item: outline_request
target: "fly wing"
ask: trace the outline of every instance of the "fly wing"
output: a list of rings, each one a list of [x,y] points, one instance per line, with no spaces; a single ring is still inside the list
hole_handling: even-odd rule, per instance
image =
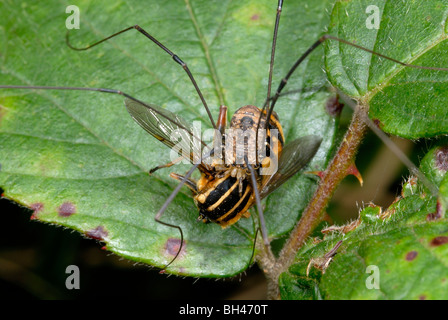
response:
[[[189,130],[190,126],[184,119],[165,109],[151,104],[142,103],[126,98],[125,101],[126,108],[134,120],[144,129],[150,134],[170,148],[175,147],[182,150],[182,156],[193,163],[193,154],[201,155],[201,150],[200,137],[196,136]]]
[[[286,181],[294,175],[312,159],[316,153],[322,141],[321,137],[314,135],[310,135],[308,136],[302,137],[295,140],[286,145],[283,149],[280,157],[277,172],[262,182],[261,191],[260,196],[263,198],[275,190]]]

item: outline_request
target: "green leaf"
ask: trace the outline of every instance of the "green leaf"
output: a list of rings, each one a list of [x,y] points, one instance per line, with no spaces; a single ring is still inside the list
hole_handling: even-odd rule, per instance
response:
[[[154,222],[154,216],[177,183],[169,177],[169,170],[162,170],[149,177],[147,171],[155,166],[169,162],[169,150],[150,136],[135,123],[125,110],[122,96],[97,93],[35,90],[0,90],[0,186],[4,191],[4,196],[34,210],[33,217],[41,221],[65,226],[105,243],[107,250],[136,261],[162,267],[174,257],[180,244],[179,231]],[[81,13],[80,30],[70,30],[70,40],[75,47],[83,47],[137,23],[188,63],[215,117],[222,102],[232,111],[247,104],[261,106],[266,96],[269,60],[276,6],[272,1],[219,1],[199,0],[142,1],[82,1],[78,5]],[[21,85],[96,87],[119,89],[143,101],[159,105],[190,121],[202,120],[203,130],[211,127],[207,115],[187,75],[169,56],[135,30],[121,35],[93,49],[81,52],[70,50],[65,43],[67,2],[54,1],[38,2],[5,0],[0,3],[0,71],[2,84]],[[206,225],[196,221],[198,213],[188,189],[184,188],[168,208],[161,220],[182,227],[185,243],[181,256],[169,267],[168,272],[192,276],[219,277],[235,275],[247,268],[253,249],[253,220],[248,219],[224,230],[217,225]],[[288,89],[296,92],[280,98],[276,110],[282,122],[287,141],[309,134],[315,134],[325,137],[321,148],[308,169],[317,170],[324,168],[334,144],[336,120],[327,114],[324,107],[330,94],[325,86],[325,74],[321,71],[323,50],[318,50],[313,57],[301,66],[288,85]],[[282,14],[274,76],[274,88],[303,51],[318,38],[328,21],[326,12],[331,2],[321,0],[306,5],[306,1],[287,3]],[[267,199],[266,216],[270,237],[276,237],[292,229],[316,183],[316,179],[300,174]],[[187,165],[175,166],[173,171],[182,173],[189,169]]]
[[[425,70],[410,68],[335,41],[326,44],[326,68],[330,81],[348,95],[357,99],[370,106],[369,116],[386,132],[412,139],[435,136],[448,133],[448,71]],[[422,66],[448,68],[447,18],[448,12],[448,0],[412,1],[357,0],[355,1],[337,1],[332,13],[329,34],[349,41],[405,63]],[[368,6],[377,6],[380,18],[379,28],[368,28],[367,24],[373,12],[365,13]]]
[[[448,220],[446,216],[446,209],[439,205],[440,200],[447,198],[447,193],[442,187],[447,176],[442,164],[446,164],[445,146],[439,145],[430,150],[421,163],[420,170],[431,178],[432,184],[441,179],[437,175],[444,174],[441,184],[439,198],[430,195],[415,177],[411,177],[403,187],[402,197],[397,199],[389,208],[382,210],[378,207],[367,207],[362,210],[358,220],[342,228],[329,230],[323,239],[310,241],[297,253],[296,262],[280,278],[282,298],[293,299],[422,299],[447,299],[448,259]],[[336,254],[328,255],[339,241],[343,241]],[[370,286],[375,276],[378,287]]]

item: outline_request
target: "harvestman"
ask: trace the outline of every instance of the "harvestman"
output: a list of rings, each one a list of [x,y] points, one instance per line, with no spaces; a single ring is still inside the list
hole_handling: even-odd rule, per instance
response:
[[[244,179],[249,180],[246,184],[251,193],[250,203],[246,209],[250,208],[253,204],[257,205],[259,224],[265,248],[269,251],[269,241],[261,204],[261,200],[300,170],[315,155],[322,138],[314,136],[306,136],[293,141],[285,145],[281,152],[271,154],[265,157],[272,161],[278,161],[278,170],[267,177],[261,178],[258,170],[263,167],[262,160],[258,156],[255,164],[249,162],[246,153],[244,157],[245,163],[237,168],[247,172]],[[166,110],[151,104],[146,103],[120,90],[100,88],[54,86],[28,86],[0,85],[1,89],[29,89],[89,91],[117,94],[125,97],[125,104],[129,113],[140,126],[167,146],[173,147],[174,143],[166,133],[176,130],[183,130],[190,139],[198,139],[205,149],[205,143],[191,132],[187,123],[181,118]],[[250,128],[256,132],[255,151],[259,151],[259,129],[263,129],[266,134],[265,141],[267,145],[273,143],[273,139],[269,134],[277,116],[273,111],[276,103],[291,76],[306,57],[321,44],[327,40],[333,40],[365,51],[404,66],[413,68],[442,71],[448,71],[448,68],[440,68],[419,66],[407,64],[339,38],[329,35],[323,35],[300,56],[280,83],[274,95],[271,97],[271,90],[276,44],[283,0],[279,0],[278,3],[272,43],[266,99],[261,110],[257,108],[259,113],[251,116],[258,123]],[[67,32],[66,43],[72,50],[83,51],[88,50],[112,38],[131,30],[136,30],[172,57],[175,62],[181,66],[188,76],[197,93],[213,127],[225,137],[224,130],[226,123],[226,108],[222,106],[216,124],[204,97],[193,75],[184,61],[150,34],[138,25],[134,25],[83,48],[72,47]],[[179,230],[181,237],[181,244],[176,255],[163,269],[167,268],[170,264],[176,260],[182,249],[183,239],[183,232],[181,227],[161,220],[162,215],[184,184],[194,192],[200,192],[190,178],[193,173],[198,167],[202,173],[209,173],[214,180],[218,175],[215,167],[203,169],[205,164],[201,162],[192,166],[185,176],[174,174],[170,176],[180,181],[155,216],[155,221],[169,227]],[[425,182],[425,177],[418,172],[413,164],[404,156],[405,164]],[[366,121],[373,130],[382,132],[365,116]],[[150,172],[173,165],[175,162],[153,168]],[[205,158],[214,156],[214,150],[207,152]],[[227,200],[225,193],[230,189],[222,190],[223,200]],[[204,220],[218,222],[205,215]],[[237,166],[230,163],[228,171]],[[233,223],[246,213],[242,212]],[[239,196],[242,196],[240,180],[240,189]],[[213,192],[219,185],[214,185]],[[352,103],[347,99],[348,105]]]

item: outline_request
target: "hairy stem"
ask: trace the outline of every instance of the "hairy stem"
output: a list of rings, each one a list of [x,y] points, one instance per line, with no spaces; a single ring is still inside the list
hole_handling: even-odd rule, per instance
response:
[[[278,278],[293,262],[297,252],[315,228],[323,219],[326,208],[340,182],[346,177],[351,167],[354,163],[356,153],[365,134],[367,127],[364,120],[367,108],[362,105],[358,105],[354,112],[351,123],[335,156],[327,168],[322,174],[321,180],[319,185],[307,207],[303,213],[301,218],[291,233],[276,262],[274,263],[269,259],[263,259],[264,257],[260,257],[259,261],[262,268],[265,272],[268,282],[268,297],[274,299],[279,298]]]

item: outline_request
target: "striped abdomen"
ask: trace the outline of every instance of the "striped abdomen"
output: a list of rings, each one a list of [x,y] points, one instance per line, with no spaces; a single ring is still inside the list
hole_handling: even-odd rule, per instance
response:
[[[238,179],[231,176],[230,171],[223,177],[210,180],[206,177],[202,176],[198,184],[202,186],[194,197],[196,203],[200,212],[200,218],[206,222],[211,221],[221,225],[223,227],[228,226],[238,221],[242,215],[248,216],[247,210],[253,205],[252,189],[248,179],[242,180],[242,189],[240,194],[240,183]]]

